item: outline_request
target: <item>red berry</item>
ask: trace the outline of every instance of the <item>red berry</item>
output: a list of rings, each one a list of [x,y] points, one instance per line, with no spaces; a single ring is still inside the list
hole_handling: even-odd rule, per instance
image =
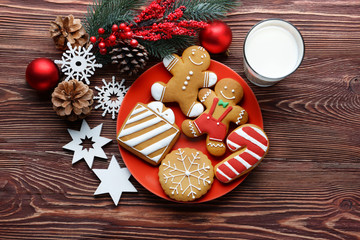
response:
[[[125,32],[125,38],[127,39],[131,39],[133,34],[131,33],[133,32]]]
[[[97,40],[96,37],[92,36],[91,38],[90,36],[90,42],[92,43],[96,43]]]
[[[126,37],[124,33],[120,33],[120,37],[121,39],[125,39]]]
[[[98,45],[99,48],[101,49],[105,49],[106,45],[105,42],[100,42]]]
[[[125,23],[121,23],[119,26],[120,30],[123,30],[127,27]]]
[[[109,38],[110,42],[115,42],[116,40],[116,36],[114,35],[110,35]]]
[[[105,33],[105,30],[103,28],[99,28],[98,31],[99,34],[101,35]]]
[[[131,30],[131,28],[127,26],[126,26],[124,30],[126,32],[130,32]]]
[[[136,39],[132,39],[130,42],[130,46],[134,48],[138,46],[138,41]]]
[[[112,27],[112,32],[114,32],[118,31],[119,28],[118,25],[114,24]]]
[[[106,48],[102,48],[101,50],[100,48],[100,54],[105,55],[107,53],[107,49]]]

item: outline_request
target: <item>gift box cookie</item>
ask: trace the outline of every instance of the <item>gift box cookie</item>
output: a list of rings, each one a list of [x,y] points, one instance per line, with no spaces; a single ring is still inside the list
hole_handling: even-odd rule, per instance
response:
[[[166,108],[163,103],[157,101],[147,104],[137,103],[136,105],[124,122],[117,136],[117,140],[120,145],[147,162],[153,165],[158,165],[165,156],[171,149],[179,137],[180,131],[178,127],[175,123],[175,116],[173,112],[170,108]]]

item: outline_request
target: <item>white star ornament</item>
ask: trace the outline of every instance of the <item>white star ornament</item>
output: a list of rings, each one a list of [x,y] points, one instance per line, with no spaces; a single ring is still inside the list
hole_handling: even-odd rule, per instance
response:
[[[113,155],[111,161],[107,169],[92,169],[101,182],[94,194],[94,195],[98,195],[108,193],[111,197],[115,205],[117,206],[123,191],[124,192],[138,192],[128,179],[132,175],[127,168],[121,168],[114,156]]]
[[[80,131],[73,130],[68,128],[68,131],[71,136],[73,140],[64,146],[62,148],[69,150],[74,151],[73,159],[72,160],[72,164],[76,163],[82,159],[84,159],[90,169],[93,165],[94,157],[100,157],[98,158],[108,159],[102,147],[113,140],[100,136],[102,127],[102,123],[95,128],[91,129],[85,120],[83,120]],[[91,148],[85,148],[81,145],[86,138],[91,139],[93,143]]]

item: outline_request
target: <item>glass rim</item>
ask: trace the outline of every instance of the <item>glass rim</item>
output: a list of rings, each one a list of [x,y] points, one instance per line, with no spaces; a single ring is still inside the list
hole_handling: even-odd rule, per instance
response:
[[[254,25],[251,28],[248,32],[244,40],[243,47],[243,56],[247,66],[256,74],[262,77],[267,79],[267,81],[271,81],[275,82],[287,77],[292,74],[298,69],[302,62],[304,58],[305,54],[305,46],[304,39],[301,33],[296,26],[291,23],[291,22],[278,18],[268,18],[270,19],[265,19],[258,22]],[[280,21],[290,25],[290,26],[294,28],[299,35],[302,43],[303,49],[301,58],[299,62],[293,71],[292,71],[286,75],[277,78],[273,78],[265,76],[259,73],[255,70],[253,68],[249,63],[246,57],[245,50],[245,45],[248,38],[251,32],[259,25],[269,21]]]

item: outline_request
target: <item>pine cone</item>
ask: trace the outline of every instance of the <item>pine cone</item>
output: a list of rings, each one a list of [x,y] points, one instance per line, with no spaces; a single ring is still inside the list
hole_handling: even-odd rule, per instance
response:
[[[62,19],[62,16],[57,16],[55,20],[50,23],[50,34],[54,41],[57,49],[62,50],[67,50],[67,42],[71,43],[72,47],[79,46],[81,47],[88,43],[89,37],[81,23],[81,19],[74,19],[74,15],[70,15]]]
[[[129,42],[127,41],[125,42],[119,42],[119,47],[115,48],[112,49],[109,53],[111,56],[112,64],[118,64],[119,69],[120,73],[124,73],[129,75],[130,76],[137,74],[140,70],[144,68],[149,58],[148,55],[149,55],[145,47],[139,44],[135,47],[130,46]]]
[[[80,81],[75,79],[68,81],[63,81],[57,86],[52,94],[52,98],[53,108],[59,116],[70,121],[74,121],[78,119],[82,119],[89,115],[92,109],[93,99],[93,92],[87,85]]]

